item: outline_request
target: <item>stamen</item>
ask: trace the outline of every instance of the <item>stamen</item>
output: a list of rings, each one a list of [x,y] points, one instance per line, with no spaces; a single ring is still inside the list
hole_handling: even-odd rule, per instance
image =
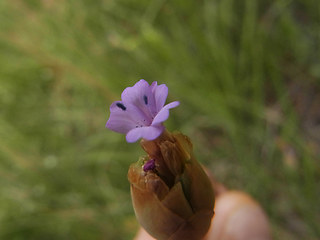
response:
[[[148,98],[145,94],[143,97],[143,98],[146,105],[148,104]]]
[[[117,104],[116,102],[116,106],[123,110],[124,112],[126,109],[126,108],[122,103],[118,102]]]

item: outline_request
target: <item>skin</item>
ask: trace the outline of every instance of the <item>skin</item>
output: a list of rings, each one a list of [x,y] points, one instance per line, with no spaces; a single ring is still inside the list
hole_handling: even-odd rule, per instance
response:
[[[215,210],[215,215],[212,221],[211,226],[207,234],[203,240],[270,240],[272,239],[269,227],[269,223],[266,215],[261,207],[254,199],[244,192],[227,190],[223,185],[215,181],[211,174],[209,172],[208,174],[211,180],[216,197]],[[140,228],[134,240],[157,240],[150,236],[144,229]]]

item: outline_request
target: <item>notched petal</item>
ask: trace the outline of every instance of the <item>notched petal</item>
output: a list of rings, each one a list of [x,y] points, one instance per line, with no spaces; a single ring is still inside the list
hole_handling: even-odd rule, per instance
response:
[[[106,127],[116,132],[122,133],[126,133],[131,129],[133,128],[135,124],[126,108],[123,104],[122,102],[115,102],[111,104],[110,109],[110,116],[106,124]]]
[[[127,103],[138,105],[144,104],[143,103],[143,97],[144,95],[148,96],[150,91],[148,82],[142,79],[143,80],[138,81],[134,86],[130,87],[128,87],[122,92],[121,97],[122,101],[126,104]]]

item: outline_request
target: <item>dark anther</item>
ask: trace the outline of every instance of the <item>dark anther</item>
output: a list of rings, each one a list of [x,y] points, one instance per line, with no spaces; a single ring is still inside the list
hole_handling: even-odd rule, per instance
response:
[[[143,98],[146,105],[148,104],[148,98],[145,94],[143,97]]]
[[[126,110],[126,108],[123,104],[118,102],[119,103],[116,103],[117,108],[118,107],[124,111]]]

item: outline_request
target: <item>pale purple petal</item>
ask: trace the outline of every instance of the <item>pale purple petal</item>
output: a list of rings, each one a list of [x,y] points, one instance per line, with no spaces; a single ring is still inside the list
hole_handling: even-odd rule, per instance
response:
[[[130,103],[136,105],[143,105],[143,96],[149,92],[150,91],[148,82],[142,79],[141,80],[137,82],[134,86],[130,87],[128,87],[122,92],[121,97],[122,101],[126,104],[126,103]]]
[[[131,130],[127,133],[126,138],[127,142],[133,143],[131,142],[136,142],[138,139],[143,138],[147,140],[153,140],[160,136],[164,129],[164,126],[160,125],[156,125],[154,126],[150,126],[138,128],[135,128]]]
[[[164,130],[163,122],[169,117],[169,109],[173,108],[179,105],[179,102],[173,102],[164,106],[168,93],[168,87],[164,84],[158,85],[156,81],[149,85],[146,81],[142,79],[135,84],[134,86],[126,88],[121,95],[122,101],[114,102],[110,108],[110,117],[106,124],[106,127],[114,131],[126,134],[126,138],[128,142],[134,142],[141,138],[152,140],[156,139]]]
[[[146,115],[144,111],[143,111],[137,106],[129,103],[129,104],[125,105],[127,106],[127,110],[128,114],[132,121],[134,121],[136,124],[137,125],[141,127],[141,125],[144,126],[148,126],[151,124],[152,120],[149,116]]]
[[[151,90],[154,94],[155,88],[157,88],[157,84],[158,86],[157,81],[153,81],[155,82],[152,82],[151,86],[150,84]]]
[[[136,124],[132,119],[129,112],[128,111],[127,107],[122,103],[118,101],[111,104],[110,109],[110,115],[109,119],[106,124],[106,127],[116,132],[122,133],[126,133],[136,126]]]
[[[168,95],[168,87],[164,84],[160,84],[162,85],[156,86],[153,88],[154,98],[155,96],[156,111],[159,112],[160,110],[164,105]]]
[[[142,80],[138,81],[133,87],[127,87],[123,92],[121,96],[122,100],[125,104],[131,104],[136,106],[144,114],[147,121],[147,122],[151,123],[153,118],[157,114],[154,96],[152,92],[152,86],[149,86],[148,82],[142,79]]]
[[[123,102],[118,101],[111,104],[110,109],[110,116],[108,122],[106,123],[106,127],[114,131],[121,133],[126,133],[132,129],[133,128],[146,126],[150,126],[151,122],[139,108],[134,105],[130,104],[125,105]]]
[[[176,107],[180,104],[178,101],[176,101],[171,103],[170,103],[164,106],[158,113],[154,119],[152,123],[152,125],[156,125],[161,123],[168,119],[169,115],[169,109]]]

